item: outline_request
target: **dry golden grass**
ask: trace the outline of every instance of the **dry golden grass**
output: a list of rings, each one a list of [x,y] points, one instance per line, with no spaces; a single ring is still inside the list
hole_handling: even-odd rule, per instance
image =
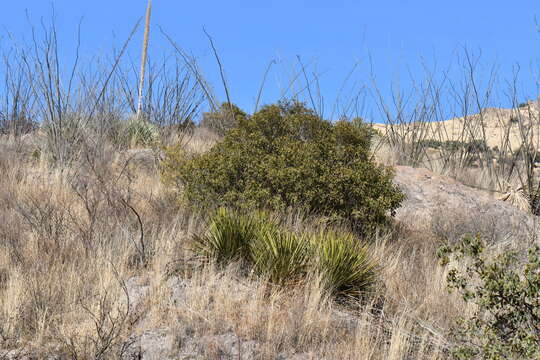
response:
[[[62,353],[78,359],[125,358],[132,336],[157,329],[165,329],[176,336],[174,351],[181,352],[195,342],[200,357],[212,359],[232,351],[217,340],[221,336],[233,336],[241,342],[255,344],[257,358],[273,359],[280,355],[290,358],[301,355],[303,359],[446,359],[449,344],[448,330],[458,316],[470,311],[458,297],[448,294],[445,286],[445,269],[438,266],[435,255],[437,240],[407,233],[384,235],[373,241],[372,252],[381,265],[380,282],[370,301],[363,304],[339,304],[326,297],[315,279],[304,285],[293,288],[276,289],[263,280],[243,276],[235,264],[225,269],[194,264],[186,245],[191,234],[201,231],[202,217],[171,203],[156,171],[142,171],[135,166],[111,162],[113,155],[102,154],[90,164],[83,161],[69,170],[52,169],[14,152],[2,152],[0,163],[3,175],[0,179],[0,306],[0,349],[32,349],[37,354]],[[209,146],[204,134],[197,134],[188,146],[189,151],[203,151]],[[291,215],[287,221],[293,228],[305,228],[315,225],[299,216]],[[142,255],[141,231],[135,211],[142,221],[144,250]]]

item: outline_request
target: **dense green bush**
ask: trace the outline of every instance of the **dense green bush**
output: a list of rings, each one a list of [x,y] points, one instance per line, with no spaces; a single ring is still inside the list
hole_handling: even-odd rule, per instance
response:
[[[225,135],[225,133],[236,126],[238,122],[246,118],[247,118],[247,114],[234,104],[222,103],[222,105],[215,111],[208,112],[204,113],[200,125],[209,129],[220,135]]]
[[[466,302],[471,302],[477,305],[477,310],[470,319],[460,319],[457,334],[462,343],[455,351],[456,357],[462,359],[487,359],[491,360],[508,359],[540,359],[540,249],[537,245],[530,249],[528,261],[520,261],[517,252],[506,252],[490,260],[484,252],[484,244],[479,237],[465,237],[461,243],[452,248],[441,248],[439,254],[444,264],[448,264],[450,257],[466,261],[465,270],[450,269],[448,276],[449,289],[458,291]]]
[[[182,198],[189,203],[201,207],[223,206],[246,209],[260,208],[280,211],[292,207],[332,218],[349,220],[357,230],[367,231],[388,221],[387,215],[398,207],[405,196],[392,183],[393,172],[389,168],[376,165],[370,158],[370,133],[367,129],[342,121],[333,124],[322,119],[299,103],[281,103],[277,105],[267,106],[251,117],[240,120],[237,127],[233,129],[207,153],[188,158],[177,148],[169,149],[162,164],[164,181],[182,188]]]
[[[376,280],[376,266],[374,261],[369,255],[369,247],[361,243],[353,234],[324,231],[314,235],[310,233],[296,233],[280,227],[278,222],[265,213],[257,212],[246,215],[237,211],[220,208],[212,218],[205,233],[201,235],[195,235],[192,240],[192,249],[202,258],[224,264],[234,261],[240,261],[256,274],[277,285],[291,285],[314,278],[312,274],[319,277],[325,290],[329,295],[358,297],[369,291]]]

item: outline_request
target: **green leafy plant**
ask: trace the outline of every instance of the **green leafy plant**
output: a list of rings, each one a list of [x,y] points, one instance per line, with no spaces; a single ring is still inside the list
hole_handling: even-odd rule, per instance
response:
[[[376,263],[369,255],[369,247],[361,243],[351,233],[342,233],[331,231],[324,231],[313,237],[311,241],[315,249],[315,270],[322,276],[323,284],[330,293],[337,295],[357,296],[370,290],[376,279]]]
[[[469,319],[459,319],[456,332],[460,345],[453,351],[456,357],[462,359],[487,359],[491,360],[508,359],[540,359],[540,248],[536,245],[529,250],[528,261],[521,261],[516,252],[506,252],[490,259],[485,252],[485,245],[479,236],[475,237],[467,236],[455,247],[443,247],[438,252],[443,264],[448,264],[451,259],[465,261],[465,269],[461,271],[455,268],[450,269],[447,280],[449,289],[458,291],[464,300],[476,304],[476,311]]]
[[[155,125],[151,123],[142,117],[132,117],[128,122],[125,129],[125,132],[128,144],[132,146],[151,146],[156,144],[159,138],[158,130]]]
[[[253,262],[255,271],[260,274],[268,277],[271,282],[279,284],[295,283],[305,276],[310,258],[311,251],[308,240],[303,236],[282,230],[271,224],[260,231],[259,235],[251,245],[251,258]]]
[[[261,229],[260,228],[263,222],[250,216],[242,215],[236,212],[228,210],[224,208],[220,208],[212,218],[209,224],[206,232],[202,235],[194,235],[192,245],[194,252],[206,259],[212,259],[220,263],[226,263],[235,260],[250,258],[250,244],[254,241]]]
[[[240,119],[237,127],[226,133],[225,137],[206,153],[189,158],[175,154],[175,149],[168,150],[162,165],[164,181],[183,189],[179,193],[180,198],[187,203],[204,208],[222,206],[240,209],[268,209],[278,211],[293,207],[333,219],[346,219],[360,232],[365,232],[386,223],[389,215],[399,206],[404,197],[403,193],[392,183],[393,171],[389,168],[377,165],[370,158],[370,132],[364,127],[357,127],[348,122],[341,121],[334,124],[324,120],[301,104],[294,102],[267,106],[249,118]]]
[[[366,131],[371,141],[371,139],[376,136],[379,137],[383,136],[381,132],[377,129],[372,126],[372,124],[366,123],[364,119],[362,117],[356,116],[358,117],[353,117],[350,121],[350,123],[354,126],[358,128],[362,131]]]
[[[220,208],[212,218],[205,233],[193,237],[192,248],[201,257],[223,264],[239,260],[256,274],[268,279],[271,283],[284,286],[293,285],[312,278],[312,275],[318,275],[329,295],[357,297],[369,291],[376,280],[376,263],[370,255],[368,246],[359,241],[353,234],[326,230],[316,234],[306,233],[296,233],[281,227],[276,219],[263,212],[258,212],[247,215],[241,214],[237,211]]]

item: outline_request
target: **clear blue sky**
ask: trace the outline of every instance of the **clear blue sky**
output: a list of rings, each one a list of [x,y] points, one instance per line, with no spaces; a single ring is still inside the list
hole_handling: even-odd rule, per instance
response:
[[[535,15],[540,16],[540,2],[527,0],[515,1],[482,0],[472,1],[370,1],[346,0],[322,1],[318,0],[260,1],[246,0],[206,1],[154,0],[150,46],[152,56],[173,52],[159,31],[159,25],[184,48],[199,58],[201,66],[223,100],[217,68],[209,45],[203,32],[203,26],[213,37],[225,67],[234,102],[247,110],[252,110],[263,73],[270,60],[277,59],[279,63],[270,74],[264,96],[264,103],[275,100],[297,61],[295,55],[300,55],[305,63],[314,64],[320,73],[320,85],[329,109],[352,66],[358,62],[358,67],[349,84],[369,81],[370,59],[378,82],[387,95],[391,83],[402,79],[401,86],[407,87],[408,71],[419,78],[422,58],[432,67],[435,58],[440,69],[447,66],[455,51],[465,46],[477,53],[482,49],[482,63],[487,65],[497,62],[501,78],[510,78],[512,66],[517,63],[521,64],[525,96],[535,96],[537,91],[530,73],[531,64],[536,70],[540,51],[540,37],[535,24]],[[88,56],[109,51],[113,45],[120,46],[138,18],[144,15],[147,0],[3,0],[0,22],[3,34],[9,32],[19,39],[28,38],[30,34],[25,9],[34,23],[38,23],[41,17],[49,19],[53,3],[57,17],[57,26],[64,51],[60,54],[69,62],[72,58],[78,21],[82,18],[82,52]],[[142,32],[142,26],[130,49],[130,56],[138,59]]]

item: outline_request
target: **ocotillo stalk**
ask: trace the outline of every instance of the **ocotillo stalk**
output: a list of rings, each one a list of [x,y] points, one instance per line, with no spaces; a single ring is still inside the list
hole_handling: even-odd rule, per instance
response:
[[[138,93],[137,119],[139,118],[142,111],[142,101],[145,73],[149,38],[151,10],[152,4],[151,0],[149,0],[146,15],[146,20],[144,36],[142,52],[141,64],[140,79]]]

